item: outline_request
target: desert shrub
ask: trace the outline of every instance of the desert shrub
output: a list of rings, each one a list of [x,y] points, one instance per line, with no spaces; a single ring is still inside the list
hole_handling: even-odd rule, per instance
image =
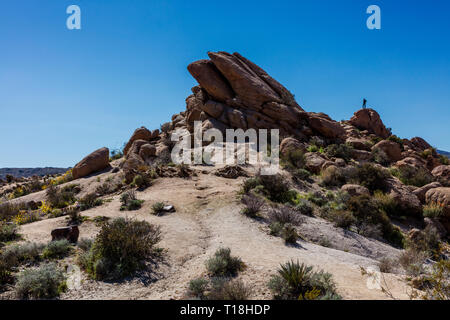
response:
[[[349,229],[356,221],[355,217],[353,215],[350,211],[344,210],[339,210],[337,211],[333,211],[331,216],[330,217],[336,227],[344,228],[345,229]]]
[[[4,289],[5,291],[6,286],[13,283],[14,281],[14,277],[11,269],[4,261],[0,259],[0,291],[1,293]]]
[[[96,193],[90,193],[86,195],[78,201],[80,208],[82,211],[87,210],[94,207],[102,205],[102,203],[103,203],[101,199],[99,199]]]
[[[208,286],[208,282],[206,279],[202,278],[196,278],[198,279],[191,280],[189,283],[189,293],[194,296],[202,300],[205,296],[205,291],[207,290]]]
[[[56,208],[63,208],[74,203],[76,199],[75,195],[81,191],[80,186],[73,184],[62,187],[59,187],[54,185],[50,185],[46,190],[46,196],[47,200],[51,207]]]
[[[418,169],[408,166],[402,166],[402,167],[391,169],[391,174],[399,178],[402,183],[408,185],[413,185],[419,187],[421,187],[434,181],[434,178],[428,170],[424,168],[418,168]]]
[[[273,222],[269,225],[270,233],[271,235],[275,236],[279,236],[281,233],[285,225],[279,222]]]
[[[121,195],[120,200],[122,205],[120,209],[121,210],[137,210],[141,208],[142,204],[145,201],[141,200],[137,200],[135,192],[134,190],[130,190],[125,192]]]
[[[286,244],[295,244],[299,236],[294,226],[293,226],[289,224],[285,224],[281,232],[281,236],[285,241]]]
[[[151,186],[152,184],[152,178],[150,174],[146,172],[141,172],[143,173],[138,174],[134,177],[132,182],[131,185],[134,186],[138,187],[140,189],[144,189]]]
[[[374,192],[374,198],[377,202],[380,209],[384,211],[388,216],[393,217],[399,217],[403,215],[403,212],[399,205],[397,201],[388,194],[382,192],[382,191],[378,190]]]
[[[16,224],[3,222],[0,221],[0,243],[3,242],[7,242],[12,241],[18,238],[19,236],[18,231],[18,227]]]
[[[443,205],[435,203],[431,203],[423,206],[423,215],[424,217],[433,218],[438,218],[442,216],[443,212]]]
[[[13,176],[9,174],[8,175],[7,173],[6,178],[7,183],[10,183],[14,181],[15,180],[14,176]]]
[[[245,194],[249,193],[252,189],[256,188],[256,187],[261,185],[261,183],[258,177],[254,177],[244,180],[244,181],[240,191],[241,194]]]
[[[18,275],[18,279],[15,288],[16,293],[19,298],[25,299],[29,298],[40,299],[45,299],[58,297],[66,288],[65,277],[62,271],[57,268],[55,264],[49,263],[50,264],[45,264],[35,269],[26,269]]]
[[[231,248],[219,248],[211,258],[206,261],[206,267],[209,273],[213,276],[234,276],[240,271],[244,269],[244,264],[240,258],[231,256]]]
[[[163,211],[165,205],[164,202],[157,202],[152,205],[152,212],[150,212],[154,215],[160,215]]]
[[[32,263],[36,262],[40,260],[40,255],[43,249],[43,245],[35,243],[28,242],[20,245],[13,245],[6,248],[2,253],[0,257],[3,262],[10,267],[16,267],[23,264]]]
[[[269,288],[272,292],[275,299],[290,300],[305,300],[328,299],[342,299],[336,292],[336,287],[332,279],[332,275],[323,271],[315,272],[311,266],[304,265],[298,262],[290,261],[280,266],[277,275],[272,276],[268,284]]]
[[[79,257],[79,262],[84,269],[94,278],[98,280],[109,279],[119,279],[133,274],[137,271],[145,269],[146,261],[157,256],[159,251],[154,247],[161,240],[161,232],[159,227],[150,224],[144,221],[137,221],[124,218],[118,218],[113,220],[105,222],[102,226],[90,250]]]
[[[273,223],[277,222],[283,224],[301,225],[304,221],[304,218],[298,214],[295,210],[288,206],[279,206],[277,207],[273,207],[269,209],[268,214],[269,219],[271,223]]]
[[[28,209],[26,204],[23,202],[15,203],[8,202],[4,203],[0,203],[0,221],[11,221],[11,219],[17,215],[20,211]]]
[[[382,240],[383,238],[382,224],[374,224],[363,222],[359,225],[358,229],[358,233],[363,236],[367,238],[377,239],[378,240]]]
[[[313,203],[318,206],[322,206],[326,204],[328,201],[324,195],[320,192],[310,192],[305,195],[305,198],[309,201]]]
[[[357,173],[356,173],[359,184],[366,187],[372,192],[376,190],[385,190],[386,186],[386,181],[390,176],[389,172],[386,169],[378,167],[370,163],[365,163],[357,168]]]
[[[94,241],[92,239],[82,238],[77,242],[77,245],[80,249],[84,251],[88,251],[90,250],[92,246]]]
[[[342,169],[338,167],[334,166],[330,166],[321,172],[321,180],[322,178],[321,184],[328,187],[335,186],[341,186],[346,183],[346,177]]]
[[[265,203],[264,199],[261,198],[255,195],[250,193],[251,194],[245,195],[242,197],[241,201],[245,206],[242,210],[241,212],[245,215],[249,216],[250,217],[256,217],[260,210],[263,206]]]
[[[433,267],[431,273],[427,274],[425,279],[426,283],[425,290],[424,288],[425,293],[422,298],[426,300],[450,300],[450,281],[449,283],[450,275],[450,260],[439,260]]]
[[[286,179],[278,174],[274,175],[259,175],[258,177],[260,181],[262,186],[264,187],[264,191],[267,196],[270,200],[275,202],[282,203],[291,202],[296,195],[296,191],[290,190],[289,185],[286,181]]]
[[[415,235],[413,240],[407,240],[408,247],[413,249],[417,251],[420,251],[424,252],[430,256],[439,257],[440,251],[440,236],[438,232],[435,227],[429,225],[422,231],[420,231]]]
[[[420,275],[420,274],[424,273],[424,269],[423,264],[427,258],[427,254],[425,252],[418,250],[414,248],[409,248],[404,251],[400,254],[398,261],[403,268],[409,276],[415,277]]]
[[[345,160],[346,161],[350,160],[352,157],[353,147],[349,145],[345,144],[332,144],[328,146],[327,146],[325,150],[325,152],[328,157],[341,158]]]
[[[44,248],[42,253],[42,257],[46,259],[60,259],[68,255],[72,248],[72,247],[69,241],[65,239],[61,239],[63,240],[58,240],[49,242],[45,248]]]
[[[305,166],[306,162],[305,156],[303,151],[301,149],[298,149],[294,150],[290,150],[285,154],[281,156],[281,164],[288,169],[302,168]]]
[[[294,178],[301,180],[308,180],[310,178],[311,174],[308,170],[301,168],[303,169],[296,169],[292,172],[294,176]]]
[[[20,211],[12,220],[12,222],[18,225],[21,225],[30,223],[41,220],[43,214],[39,211],[27,211],[23,210],[25,211]]]
[[[383,238],[392,244],[401,247],[403,246],[403,237],[399,229],[392,225],[386,213],[380,209],[378,203],[369,196],[365,195],[351,197],[347,204],[348,209],[351,211],[356,219],[356,224],[361,234],[361,227],[368,225],[380,225],[383,234]]]
[[[380,270],[380,272],[385,273],[391,273],[395,268],[394,266],[395,262],[391,259],[387,258],[383,258],[379,260],[378,266]]]
[[[239,279],[231,280],[224,278],[213,278],[212,281],[212,290],[208,295],[208,299],[213,300],[248,300],[251,294],[251,288],[247,286]]]
[[[372,157],[375,162],[381,165],[386,166],[391,162],[389,157],[387,155],[383,150],[379,148],[376,148],[371,151],[371,153]]]
[[[313,207],[312,203],[308,200],[304,199],[299,199],[295,206],[295,210],[296,210],[302,214],[309,216],[311,216],[313,213]]]

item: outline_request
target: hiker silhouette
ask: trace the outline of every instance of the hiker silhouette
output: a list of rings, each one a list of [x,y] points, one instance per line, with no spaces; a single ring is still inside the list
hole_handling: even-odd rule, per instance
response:
[[[367,101],[364,97],[363,102],[362,108],[365,109],[366,109],[366,105]]]

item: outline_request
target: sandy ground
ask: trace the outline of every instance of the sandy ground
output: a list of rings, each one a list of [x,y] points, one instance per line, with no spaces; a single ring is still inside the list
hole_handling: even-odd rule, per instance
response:
[[[239,213],[241,207],[237,198],[237,192],[244,178],[228,179],[200,172],[211,168],[196,168],[200,175],[188,179],[176,178],[161,178],[156,180],[154,185],[142,192],[137,192],[137,197],[145,201],[142,208],[137,211],[120,211],[119,195],[109,196],[103,205],[81,213],[92,218],[98,216],[114,217],[125,216],[147,221],[161,226],[163,237],[159,247],[166,249],[163,261],[149,279],[136,278],[116,283],[103,282],[90,280],[83,274],[80,288],[71,289],[62,295],[61,299],[184,299],[189,280],[205,275],[205,261],[220,247],[230,247],[233,255],[239,256],[247,266],[246,270],[240,273],[239,278],[253,289],[252,299],[270,299],[271,295],[267,287],[267,282],[271,275],[275,273],[279,265],[292,259],[308,264],[332,273],[337,284],[338,292],[346,299],[387,299],[388,297],[378,288],[368,285],[369,278],[361,274],[360,267],[377,269],[377,263],[375,259],[383,254],[395,255],[399,251],[375,240],[361,239],[346,235],[321,219],[309,220],[304,230],[308,230],[327,235],[334,241],[348,241],[346,252],[300,240],[296,246],[286,246],[283,240],[269,235],[266,226],[261,222],[247,218]],[[26,241],[46,242],[50,240],[50,233],[53,228],[67,225],[65,217],[39,221],[22,226],[21,231]],[[401,299],[407,299],[407,287],[399,275],[383,274],[386,283],[395,297]],[[152,204],[161,200],[176,207],[176,212],[157,217],[150,214]],[[94,177],[76,180],[84,189],[92,189],[112,174],[107,172]],[[80,225],[80,238],[93,238],[99,229],[91,220]],[[24,200],[37,199],[43,195],[35,194],[27,196]],[[65,264],[73,262],[73,257],[65,260]]]

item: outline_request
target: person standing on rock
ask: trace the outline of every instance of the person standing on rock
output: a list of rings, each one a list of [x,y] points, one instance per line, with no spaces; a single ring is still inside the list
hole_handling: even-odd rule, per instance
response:
[[[363,102],[362,108],[365,109],[366,109],[366,105],[367,101],[364,97]]]

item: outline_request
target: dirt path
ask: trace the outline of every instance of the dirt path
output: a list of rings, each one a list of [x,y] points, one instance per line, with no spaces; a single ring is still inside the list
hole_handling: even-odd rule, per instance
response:
[[[279,265],[292,259],[317,267],[333,274],[340,294],[346,299],[387,299],[386,295],[378,289],[369,289],[367,285],[367,277],[361,275],[359,266],[368,267],[376,265],[376,261],[353,254],[300,241],[298,247],[286,246],[282,239],[268,235],[263,229],[261,223],[250,219],[239,213],[240,207],[235,197],[243,178],[235,180],[227,179],[208,174],[201,174],[191,179],[171,178],[159,179],[154,185],[143,192],[136,193],[139,199],[145,200],[143,207],[139,211],[129,212],[120,211],[119,196],[114,196],[112,200],[99,207],[83,212],[87,217],[105,216],[109,217],[126,216],[148,221],[161,226],[163,237],[160,247],[167,249],[164,262],[156,271],[153,282],[145,283],[138,279],[116,283],[97,282],[88,279],[83,275],[82,287],[77,290],[70,290],[61,297],[65,299],[183,299],[189,281],[205,274],[205,261],[220,247],[230,247],[233,255],[240,256],[248,268],[238,276],[253,289],[253,299],[270,299],[270,293],[266,285],[270,275],[274,274]],[[50,240],[50,231],[54,228],[65,224],[65,217],[36,222],[22,226],[22,233],[27,240],[43,242]],[[158,217],[150,215],[151,205],[159,200],[175,205],[177,212]],[[406,298],[406,287],[394,274],[385,275],[390,288],[397,298]],[[80,227],[80,237],[93,238],[98,229],[93,222],[85,222]]]

